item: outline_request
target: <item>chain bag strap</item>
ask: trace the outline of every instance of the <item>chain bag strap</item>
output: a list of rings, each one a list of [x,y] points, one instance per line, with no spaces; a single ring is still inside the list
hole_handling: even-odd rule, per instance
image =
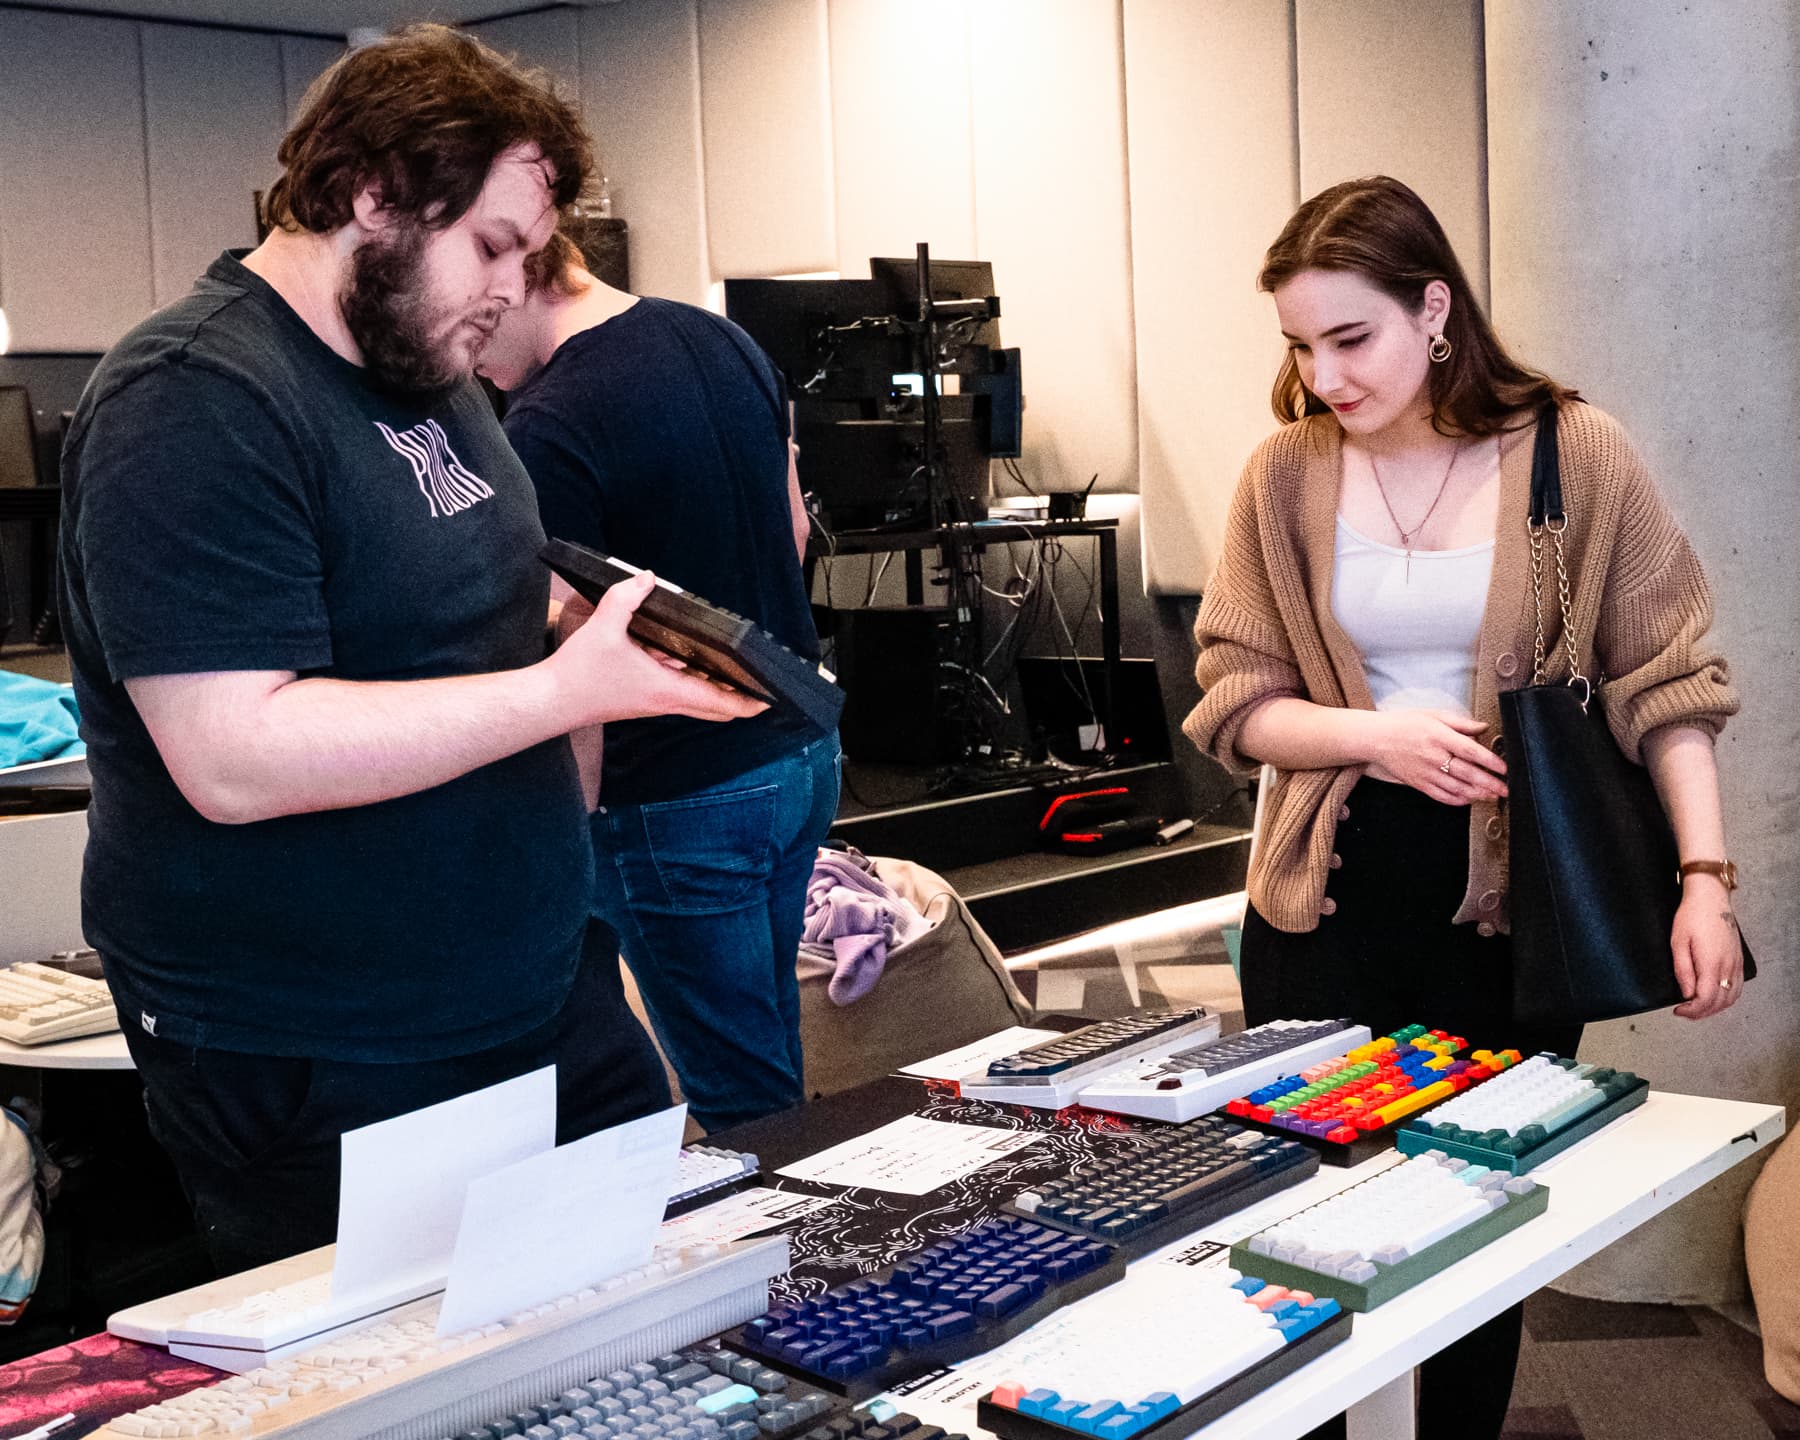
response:
[[[1623,755],[1606,724],[1603,699],[1580,665],[1565,539],[1571,521],[1562,504],[1557,406],[1550,404],[1538,415],[1527,531],[1530,542],[1535,633],[1531,684],[1499,694],[1508,758],[1509,847],[1515,1018],[1530,1023],[1582,1023],[1665,1008],[1681,1001],[1668,947],[1678,898],[1675,839],[1647,771]],[[1553,682],[1543,609],[1547,548],[1554,566],[1568,677]],[[1747,945],[1744,949],[1746,979],[1755,973]]]

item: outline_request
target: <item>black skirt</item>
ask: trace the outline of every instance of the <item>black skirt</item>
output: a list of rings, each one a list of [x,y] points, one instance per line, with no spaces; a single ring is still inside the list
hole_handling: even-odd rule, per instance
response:
[[[1246,917],[1241,950],[1241,978],[1247,1025],[1277,1020],[1350,1017],[1380,1035],[1416,1023],[1465,1037],[1472,1047],[1575,1055],[1581,1027],[1519,1026],[1513,1020],[1511,942],[1505,935],[1481,936],[1473,924],[1451,924],[1467,889],[1469,809],[1443,805],[1411,788],[1364,778],[1346,800],[1350,814],[1337,827],[1335,849],[1342,865],[1330,871],[1326,892],[1336,908],[1309,933],[1279,931],[1251,907]]]

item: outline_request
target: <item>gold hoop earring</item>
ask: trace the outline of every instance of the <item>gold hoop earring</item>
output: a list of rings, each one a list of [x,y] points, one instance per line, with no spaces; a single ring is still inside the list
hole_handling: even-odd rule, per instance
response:
[[[1449,358],[1453,350],[1453,344],[1441,333],[1432,337],[1428,349],[1428,357],[1432,363],[1442,363]]]

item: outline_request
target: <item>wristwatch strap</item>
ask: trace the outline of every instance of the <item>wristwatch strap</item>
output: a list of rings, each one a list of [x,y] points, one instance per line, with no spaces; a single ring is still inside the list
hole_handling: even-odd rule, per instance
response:
[[[1736,864],[1728,860],[1691,860],[1683,862],[1679,865],[1678,878],[1684,880],[1689,874],[1700,873],[1709,874],[1719,878],[1729,892],[1738,889]]]

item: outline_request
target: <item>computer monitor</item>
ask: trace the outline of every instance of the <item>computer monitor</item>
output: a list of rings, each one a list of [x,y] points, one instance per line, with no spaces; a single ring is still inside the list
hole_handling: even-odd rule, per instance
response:
[[[929,282],[933,301],[987,300],[996,296],[992,267],[989,262],[929,260]],[[917,262],[913,259],[875,257],[870,260],[871,277],[889,297],[893,307],[911,318],[918,313]],[[1002,348],[998,318],[985,321],[968,331],[963,346],[992,351]],[[981,363],[972,356],[968,362],[972,369]]]
[[[873,282],[770,279],[731,279],[724,282],[726,316],[744,329],[769,355],[786,378],[791,398],[870,400],[886,393],[894,376],[914,368],[907,336],[866,322],[896,313],[890,294]]]
[[[989,457],[1019,453],[1018,352],[990,349],[999,336],[994,319],[938,327],[932,379],[924,378],[914,347],[918,306],[916,262],[875,259],[870,280],[726,280],[726,313],[768,352],[785,377],[795,406],[801,486],[818,498],[830,529],[867,529],[933,522],[925,481],[924,387],[931,383],[939,396],[938,515],[970,520],[984,517],[991,492],[988,474]],[[986,262],[931,262],[930,274],[934,300],[986,300],[993,294],[992,269]]]

